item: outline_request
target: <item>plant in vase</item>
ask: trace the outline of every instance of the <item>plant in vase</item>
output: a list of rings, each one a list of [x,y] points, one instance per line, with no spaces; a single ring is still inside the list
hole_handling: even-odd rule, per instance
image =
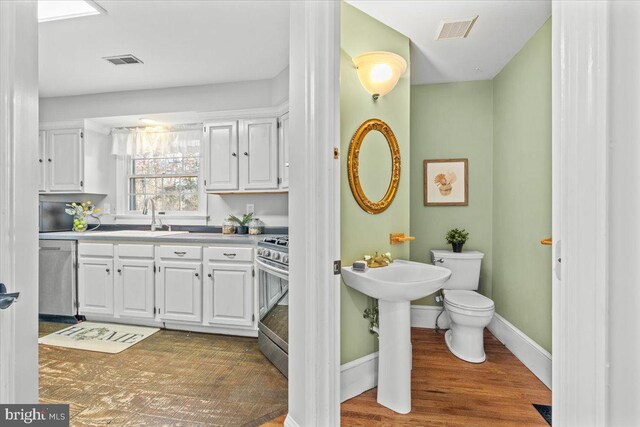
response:
[[[248,232],[248,225],[251,220],[253,216],[253,213],[251,213],[243,215],[242,219],[239,218],[233,215],[229,215],[229,220],[238,224],[235,228],[236,233],[239,234],[247,234]]]
[[[87,220],[87,216],[92,216],[100,212],[100,209],[95,207],[89,199],[88,201],[79,203],[73,203],[65,205],[69,208],[64,209],[66,213],[74,217],[73,224],[73,231],[79,232],[83,232],[87,230],[88,226]]]
[[[465,244],[469,237],[469,233],[464,229],[460,230],[460,229],[455,228],[448,231],[446,235],[446,241],[452,245],[453,252],[459,253],[462,252],[462,248],[464,244]]]

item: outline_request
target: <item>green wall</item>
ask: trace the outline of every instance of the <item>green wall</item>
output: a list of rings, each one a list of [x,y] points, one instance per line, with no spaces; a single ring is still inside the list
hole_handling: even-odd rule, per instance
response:
[[[389,235],[392,231],[409,233],[410,202],[409,195],[410,161],[410,86],[409,71],[404,75],[392,92],[374,102],[359,81],[351,58],[365,52],[381,50],[397,53],[410,62],[409,39],[353,7],[342,2],[341,19],[341,61],[340,84],[341,118],[341,255],[343,265],[350,265],[365,254],[390,251],[396,257],[409,259],[409,245],[405,244],[389,247]],[[400,186],[393,204],[381,215],[369,215],[358,206],[349,188],[346,165],[348,149],[351,138],[361,123],[370,118],[379,118],[388,123],[393,130],[400,146],[402,165]],[[368,297],[342,284],[341,291],[341,362],[345,363],[377,351],[377,339],[368,332],[369,323],[363,317],[363,311],[372,303]],[[361,164],[360,167],[375,171],[380,166]]]
[[[493,218],[493,296],[497,312],[547,350],[551,351],[551,247],[539,245],[540,239],[551,236],[551,177],[551,19],[527,42],[523,48],[494,79]]]
[[[481,274],[481,291],[490,297],[492,278],[491,263],[492,243],[492,195],[493,91],[492,81],[469,82],[411,86],[411,234],[417,238],[411,245],[411,260],[430,263],[430,249],[451,249],[443,237],[450,228],[464,228],[471,234],[464,250],[478,250],[484,253]],[[424,207],[423,202],[423,160],[428,159],[444,159],[449,158],[469,158],[469,205],[462,207]],[[415,303],[420,304],[434,304],[431,296]]]
[[[551,21],[549,19],[492,81],[485,81],[411,86],[411,149],[412,169],[411,192],[411,232],[417,239],[411,246],[412,260],[427,262],[431,248],[445,248],[444,233],[451,227],[465,227],[470,233],[470,239],[464,249],[484,251],[481,279],[481,292],[494,300],[498,313],[547,350],[551,351],[551,252],[549,247],[540,245],[539,240],[551,235]],[[469,158],[469,207],[424,207],[422,192],[422,163],[424,159],[451,158]],[[434,304],[431,296],[417,304]]]

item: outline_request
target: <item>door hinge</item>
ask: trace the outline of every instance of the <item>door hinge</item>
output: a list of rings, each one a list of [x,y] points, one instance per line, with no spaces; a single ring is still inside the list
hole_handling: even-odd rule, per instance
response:
[[[157,309],[155,306],[153,310],[154,314],[157,314]]]
[[[206,126],[203,126],[203,132],[206,133]]]
[[[83,182],[81,179],[80,184],[80,186],[83,187]]]
[[[252,277],[255,277],[255,270],[256,269],[252,268]]]
[[[81,138],[84,138],[84,133],[82,130],[80,134]]]
[[[336,275],[340,275],[341,273],[341,260],[337,260],[333,262],[333,274]]]
[[[253,314],[252,317],[252,322],[256,321],[255,320],[255,314]]]
[[[153,267],[153,272],[156,273],[157,269],[155,265]]]
[[[204,186],[208,185],[207,184],[207,180],[205,178],[204,182]]]
[[[279,119],[277,122],[277,128],[281,128],[282,123],[281,122]]]
[[[282,178],[278,177],[277,179],[277,183],[280,184],[282,183]]]
[[[340,154],[339,149],[338,147],[334,147],[333,149],[333,153],[334,159],[339,159]]]

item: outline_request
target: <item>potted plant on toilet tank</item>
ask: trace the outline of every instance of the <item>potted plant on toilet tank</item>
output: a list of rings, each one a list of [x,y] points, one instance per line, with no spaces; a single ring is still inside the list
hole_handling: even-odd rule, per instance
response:
[[[446,235],[446,241],[452,245],[453,252],[459,253],[462,252],[463,245],[465,244],[469,237],[469,233],[464,229],[461,230],[457,228],[455,228],[448,231]]]

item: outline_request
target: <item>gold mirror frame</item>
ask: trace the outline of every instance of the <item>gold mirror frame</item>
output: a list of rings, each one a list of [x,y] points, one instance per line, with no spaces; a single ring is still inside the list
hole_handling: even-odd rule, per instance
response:
[[[399,185],[401,165],[400,152],[396,138],[392,130],[383,120],[373,118],[362,123],[355,133],[350,143],[347,164],[349,182],[351,190],[359,206],[365,211],[371,214],[379,214],[383,212],[390,206],[394,199]],[[360,150],[366,136],[370,131],[378,131],[383,134],[390,148],[392,161],[391,167],[392,167],[391,179],[386,193],[380,201],[373,201],[369,200],[364,192],[360,181],[359,172],[359,160]]]

